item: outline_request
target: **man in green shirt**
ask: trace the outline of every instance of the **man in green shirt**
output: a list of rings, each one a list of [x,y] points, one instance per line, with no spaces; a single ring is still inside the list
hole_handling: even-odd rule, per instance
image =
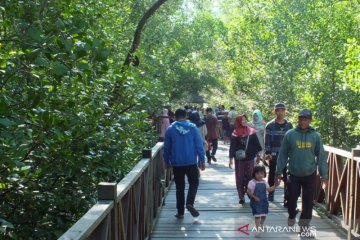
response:
[[[302,190],[302,210],[299,223],[301,233],[304,232],[309,231],[309,225],[312,218],[313,203],[317,170],[318,169],[320,174],[322,185],[326,187],[328,176],[328,167],[327,160],[320,134],[315,131],[310,125],[312,118],[311,110],[303,109],[298,116],[298,124],[297,128],[288,131],[285,136],[278,155],[276,170],[276,178],[278,182],[281,178],[282,170],[288,163],[288,215],[288,225],[292,227],[295,223],[295,219],[297,212],[297,200]]]

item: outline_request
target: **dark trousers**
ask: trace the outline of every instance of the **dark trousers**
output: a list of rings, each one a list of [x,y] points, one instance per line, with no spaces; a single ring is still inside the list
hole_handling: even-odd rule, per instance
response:
[[[296,215],[297,200],[300,194],[302,190],[302,210],[299,223],[298,222],[299,226],[308,226],[312,218],[313,202],[316,184],[315,185],[316,179],[316,171],[312,175],[304,177],[299,177],[290,175],[288,179],[288,208],[289,218],[294,219]]]
[[[177,209],[179,214],[183,215],[184,214],[185,198],[185,175],[187,176],[189,187],[186,200],[186,205],[190,204],[193,205],[195,200],[196,195],[199,183],[199,171],[197,165],[190,165],[192,166],[188,166],[174,167],[173,168],[174,179],[176,187],[176,198],[177,202],[176,203]]]
[[[214,140],[210,140],[210,141],[212,145],[212,150],[210,155],[210,151],[208,149],[206,152],[207,160],[210,161],[211,161],[211,156],[215,156],[218,146],[218,139],[212,139]]]
[[[269,161],[269,171],[268,182],[269,186],[273,186],[275,182],[275,175],[277,159],[277,155],[276,157]],[[282,171],[283,178],[284,182],[284,202],[288,201],[287,182],[287,168],[285,167]],[[275,192],[274,190],[273,192],[269,193],[269,196],[273,196]]]

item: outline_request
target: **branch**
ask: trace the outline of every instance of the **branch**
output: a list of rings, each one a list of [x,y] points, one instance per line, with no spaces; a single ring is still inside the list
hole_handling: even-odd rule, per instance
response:
[[[132,43],[130,49],[127,54],[127,56],[123,64],[121,71],[124,75],[131,62],[132,62],[136,65],[140,64],[139,63],[139,59],[137,57],[133,57],[133,53],[136,51],[140,44],[142,31],[147,21],[160,7],[160,6],[164,4],[168,0],[157,0],[145,13],[139,22],[136,29]],[[113,105],[118,99],[119,97],[119,93],[122,81],[118,81],[117,83],[116,81],[113,91],[112,96],[109,101],[109,105]],[[124,109],[124,111],[131,109],[131,108],[127,109]]]
[[[147,21],[160,7],[160,6],[166,2],[168,1],[166,0],[159,0],[155,3],[154,3],[152,7],[148,9],[146,13],[144,14],[142,18],[139,22],[136,29],[131,47],[124,62],[123,67],[123,72],[125,67],[129,66],[133,59],[132,55],[137,49],[140,44],[142,31]]]

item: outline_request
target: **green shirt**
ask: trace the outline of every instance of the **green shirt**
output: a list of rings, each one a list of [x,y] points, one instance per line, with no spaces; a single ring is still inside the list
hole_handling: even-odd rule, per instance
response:
[[[282,144],[280,150],[279,155],[277,161],[276,172],[276,176],[280,176],[284,167],[285,167],[288,162],[288,172],[292,175],[300,177],[308,176],[314,173],[318,167],[321,178],[328,179],[328,168],[327,157],[325,153],[322,141],[319,133],[318,133],[310,126],[309,131],[305,132],[298,128],[290,130],[286,133]]]
[[[235,123],[235,120],[237,116],[237,114],[234,110],[230,110],[228,114],[229,123],[232,125],[236,124]]]

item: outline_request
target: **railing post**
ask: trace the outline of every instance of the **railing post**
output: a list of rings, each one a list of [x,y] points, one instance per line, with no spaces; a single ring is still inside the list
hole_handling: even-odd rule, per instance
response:
[[[111,212],[110,235],[110,239],[113,240],[119,240],[119,234],[118,236],[119,230],[119,221],[118,216],[117,191],[117,183],[112,183],[102,182],[98,184],[98,201],[105,200],[109,200],[114,201],[114,206]]]
[[[151,158],[152,156],[152,150],[150,149],[145,149],[143,150],[142,151],[142,158]]]
[[[145,233],[146,235],[150,235],[150,234],[152,230],[152,223],[153,217],[152,219],[153,211],[153,167],[152,154],[152,150],[150,149],[144,149],[142,152],[142,158],[147,159],[145,158],[149,158],[150,160],[147,170],[147,178],[144,184],[146,197],[145,206],[146,212],[144,217],[145,224],[144,222],[145,230],[146,228]],[[150,236],[145,236],[147,237],[145,238],[150,237]]]
[[[352,149],[352,157],[350,160],[350,197],[349,216],[349,227],[347,240],[351,240],[353,239],[352,232],[355,225],[355,218],[357,215],[355,211],[357,210],[356,206],[354,206],[355,202],[354,203],[355,185],[357,180],[356,177],[356,172],[354,171],[357,171],[355,157],[360,157],[360,147],[359,144],[356,148]]]

